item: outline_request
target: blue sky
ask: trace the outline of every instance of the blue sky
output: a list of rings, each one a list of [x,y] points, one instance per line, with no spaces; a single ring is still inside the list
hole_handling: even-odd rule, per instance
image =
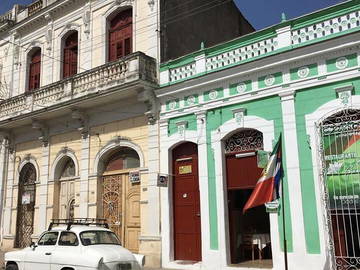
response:
[[[244,15],[257,30],[279,23],[281,19],[281,13],[284,11],[288,19],[294,18],[311,12],[320,9],[336,4],[343,0],[234,0]],[[0,0],[0,14],[4,13],[8,10],[15,4],[28,4],[32,2],[31,0]]]

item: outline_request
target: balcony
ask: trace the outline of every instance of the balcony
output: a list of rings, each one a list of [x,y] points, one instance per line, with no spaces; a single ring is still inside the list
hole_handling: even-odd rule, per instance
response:
[[[41,10],[43,6],[43,2],[42,0],[38,0],[31,4],[27,7],[28,11],[28,16],[30,16],[34,14],[40,10]]]
[[[156,60],[140,52],[136,52],[121,59],[78,74],[74,76],[40,88],[32,92],[28,92],[0,102],[0,125],[4,126],[7,121],[14,123],[14,121],[26,118],[30,115],[33,116],[44,111],[49,112],[56,109],[58,112],[61,107],[77,106],[87,101],[93,100],[99,101],[103,98],[107,97],[107,101],[121,98],[123,96],[137,95],[144,88],[157,86]]]

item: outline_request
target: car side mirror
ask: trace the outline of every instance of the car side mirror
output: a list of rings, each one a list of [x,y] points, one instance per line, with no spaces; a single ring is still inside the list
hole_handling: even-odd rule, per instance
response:
[[[31,242],[30,247],[30,249],[31,247],[34,251],[35,249],[37,246],[38,245],[34,242]]]

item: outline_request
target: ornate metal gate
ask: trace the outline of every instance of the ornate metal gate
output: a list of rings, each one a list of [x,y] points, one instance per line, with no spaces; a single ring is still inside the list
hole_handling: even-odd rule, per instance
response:
[[[103,211],[103,216],[107,221],[112,231],[116,233],[122,244],[124,244],[123,238],[122,227],[122,219],[123,209],[122,192],[123,186],[122,175],[112,175],[108,176],[103,176],[103,191],[102,195]]]
[[[360,269],[360,161],[360,110],[346,109],[327,118],[319,125],[320,139],[320,152],[322,168],[324,199],[326,210],[326,221],[329,232],[329,247],[332,258],[333,269],[341,270],[354,269]]]
[[[15,247],[22,248],[30,245],[32,241],[31,240],[31,236],[33,232],[34,212],[36,189],[36,184],[35,186],[36,178],[36,171],[34,167],[31,163],[27,163],[20,172],[19,185],[17,215],[17,232],[16,236]]]

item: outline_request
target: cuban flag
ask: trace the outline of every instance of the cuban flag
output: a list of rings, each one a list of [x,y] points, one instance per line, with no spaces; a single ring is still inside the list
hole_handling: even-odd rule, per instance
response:
[[[272,152],[267,165],[263,171],[260,178],[257,183],[252,193],[243,209],[243,214],[247,210],[254,207],[276,200],[280,197],[279,188],[280,190],[280,181],[283,173],[282,168],[282,162],[281,139],[281,134]]]

